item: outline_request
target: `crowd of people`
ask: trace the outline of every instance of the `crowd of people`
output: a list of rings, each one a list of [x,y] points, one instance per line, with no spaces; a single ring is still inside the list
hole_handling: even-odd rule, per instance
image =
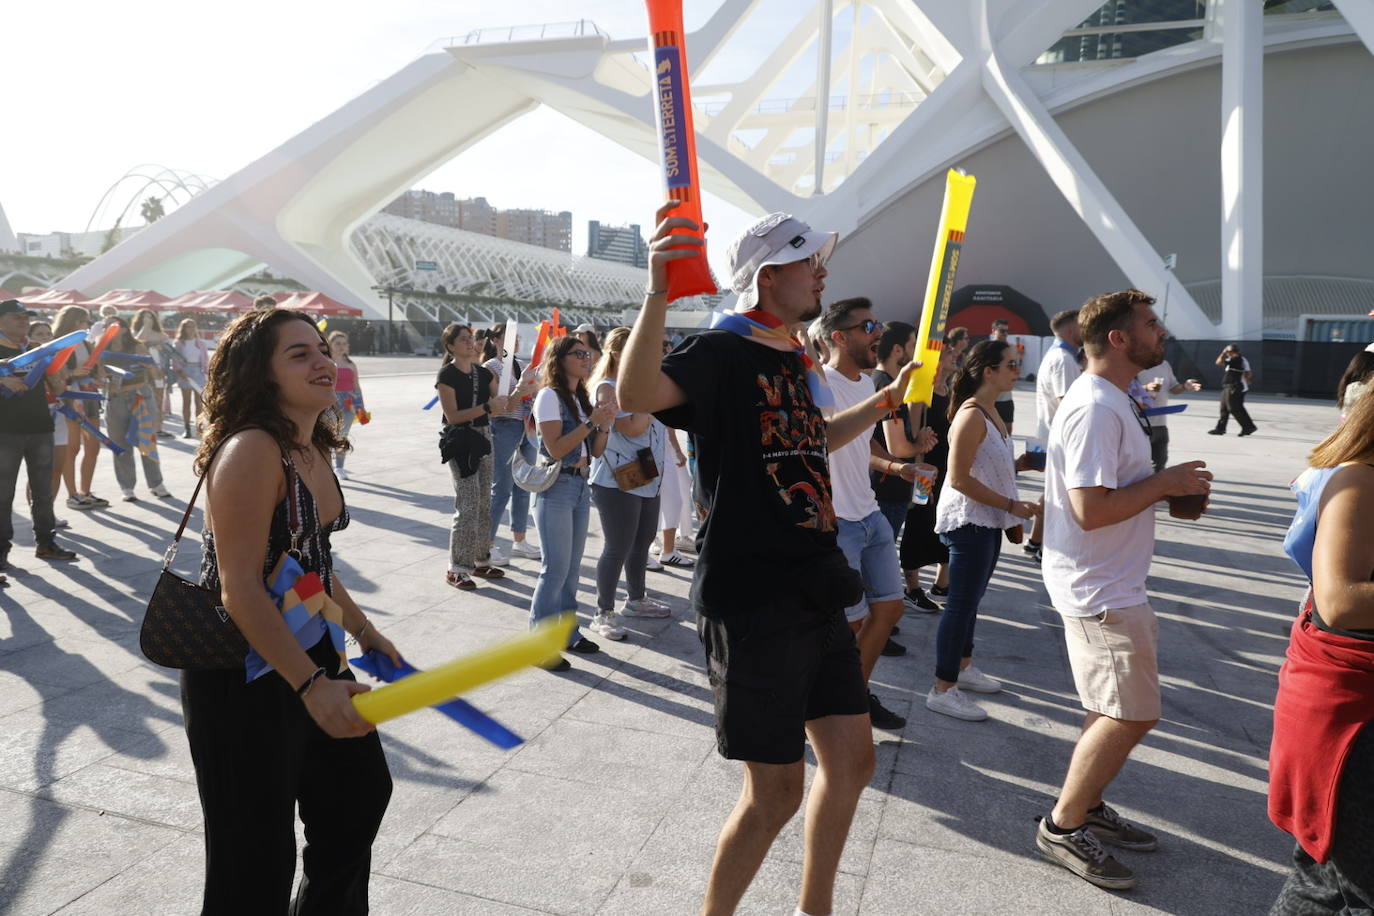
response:
[[[513,559],[538,562],[528,621],[580,611],[579,568],[594,559],[595,587],[565,649],[584,656],[630,635],[627,619],[673,614],[650,590],[649,569],[693,569],[691,600],[713,698],[719,753],[744,767],[742,795],[720,833],[702,912],[733,913],[781,829],[803,804],[805,746],[816,754],[797,916],[830,914],[837,868],[856,805],[874,770],[873,730],[906,726],[868,687],[879,658],[910,653],[898,639],[903,612],[938,613],[926,709],[972,723],[989,717],[973,696],[997,693],[1003,685],[975,664],[976,620],[1007,539],[1040,565],[1085,717],[1059,792],[1029,838],[1046,858],[1103,889],[1131,888],[1137,876],[1107,848],[1147,853],[1160,844],[1154,833],[1119,816],[1105,798],[1131,751],[1161,719],[1156,617],[1145,591],[1159,502],[1181,519],[1205,512],[1212,477],[1201,460],[1169,464],[1168,397],[1202,385],[1175,377],[1152,297],[1136,289],[1105,293],[1050,319],[1055,338],[1037,368],[1032,446],[1016,454],[1010,394],[1024,370],[1005,323],[978,341],[963,327],[946,333],[927,403],[903,403],[918,347],[913,325],[878,321],[867,298],[821,304],[836,235],[774,213],[743,233],[728,250],[738,308],[674,347],[664,329],[668,264],[702,253],[696,224],[660,209],[643,308],[634,327],[582,328],[550,339],[531,368],[506,349],[506,328],[446,327],[434,386],[442,418],[439,446],[454,486],[446,583],[467,593],[504,578]],[[26,464],[37,556],[75,560],[57,541],[53,499],[62,484],[75,511],[108,507],[90,488],[100,451],[110,449],[123,498],[137,500],[138,470],[153,497],[168,498],[156,445],[179,389],[184,435],[200,439],[194,464],[207,492],[201,585],[217,592],[251,648],[252,671],[184,671],[183,710],[204,814],[207,868],[203,913],[276,912],[291,895],[297,815],[309,840],[294,912],[365,912],[371,847],[392,790],[378,735],[349,702],[359,687],[336,645],[343,632],[399,665],[402,656],[350,597],[333,568],[330,539],[350,522],[342,485],[352,423],[367,416],[347,334],[326,334],[304,313],[263,307],[232,322],[211,352],[189,320],[169,334],[151,311],[123,319],[68,306],[49,325],[12,300],[0,304],[0,361],[76,330],[88,339],[35,387],[13,372],[0,377],[12,395],[0,401],[0,569],[8,555],[17,470]],[[1374,901],[1367,812],[1374,692],[1370,587],[1374,537],[1350,537],[1373,517],[1374,400],[1363,396],[1374,372],[1374,348],[1353,360],[1339,388],[1344,425],[1313,454],[1289,548],[1313,583],[1279,687],[1271,814],[1299,843],[1276,913],[1341,912],[1340,905]],[[287,617],[262,584],[286,554],[322,581],[331,614]],[[1222,423],[1234,413],[1245,436],[1257,428],[1243,407],[1251,369],[1234,345],[1222,351]],[[1018,474],[1044,473],[1043,499],[1022,498]],[[592,507],[602,532],[600,556],[585,557]],[[541,665],[554,673],[573,667],[563,654]],[[1345,765],[1318,750],[1335,741]],[[1333,712],[1328,693],[1350,698]]]

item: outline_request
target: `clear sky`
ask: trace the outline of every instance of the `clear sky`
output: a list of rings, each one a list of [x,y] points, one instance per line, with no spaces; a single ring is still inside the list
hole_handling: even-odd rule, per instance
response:
[[[590,19],[616,39],[644,34],[645,14],[640,0],[385,0],[237,0],[230,4],[187,3],[183,0],[69,0],[63,3],[7,3],[0,6],[0,33],[6,36],[0,71],[5,89],[6,135],[0,158],[0,201],[15,232],[82,231],[105,190],[134,165],[153,163],[223,179],[403,67],[438,39],[480,28]],[[541,109],[507,126],[421,181],[418,187],[486,198],[495,206],[573,211],[575,251],[585,252],[586,220],[647,225],[662,194],[658,167],[549,109]],[[705,214],[711,225],[712,261],[719,271],[726,242],[752,218],[708,195]],[[687,29],[696,28],[718,7],[718,0],[685,0]]]

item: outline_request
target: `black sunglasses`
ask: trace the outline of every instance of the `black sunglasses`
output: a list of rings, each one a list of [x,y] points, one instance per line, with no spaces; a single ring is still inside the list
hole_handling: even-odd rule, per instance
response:
[[[876,320],[868,319],[857,324],[842,328],[836,330],[845,331],[862,328],[865,333],[870,334],[874,333],[882,328],[882,324]]]

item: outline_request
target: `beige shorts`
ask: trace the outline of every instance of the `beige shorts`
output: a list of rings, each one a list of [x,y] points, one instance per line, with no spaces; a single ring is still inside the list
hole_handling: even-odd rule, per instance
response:
[[[1152,609],[1147,603],[1123,609],[1111,609],[1093,617],[1064,617],[1067,654],[1083,708],[1112,718],[1131,721],[1153,721],[1161,716],[1161,704],[1157,657],[1158,622]]]

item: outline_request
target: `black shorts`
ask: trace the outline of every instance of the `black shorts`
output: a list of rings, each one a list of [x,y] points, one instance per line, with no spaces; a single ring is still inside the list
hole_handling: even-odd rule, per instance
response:
[[[698,617],[698,633],[706,651],[708,672],[714,699],[718,750],[725,758],[772,764],[791,764],[803,759],[806,721],[827,716],[866,714],[870,709],[856,641],[841,608],[821,612],[790,605],[768,605],[729,617]]]
[[[1009,425],[1013,423],[1014,415],[1015,405],[1013,400],[1008,399],[1004,401],[1000,400],[994,402],[995,409],[1005,424]]]

